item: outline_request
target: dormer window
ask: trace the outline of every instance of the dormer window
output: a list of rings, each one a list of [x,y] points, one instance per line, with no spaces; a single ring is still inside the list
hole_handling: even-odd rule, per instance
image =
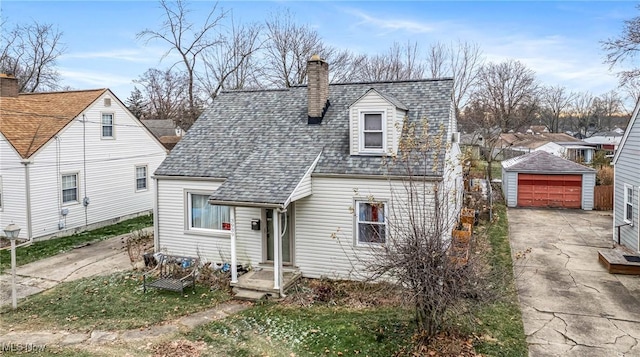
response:
[[[360,151],[365,152],[378,153],[386,151],[386,137],[385,133],[386,129],[385,117],[384,112],[361,112],[361,119],[360,128],[362,128],[360,137],[361,139]]]

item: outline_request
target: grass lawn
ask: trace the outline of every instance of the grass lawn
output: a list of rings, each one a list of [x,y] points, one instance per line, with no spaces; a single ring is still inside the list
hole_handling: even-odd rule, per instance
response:
[[[76,234],[66,237],[58,238],[35,242],[31,246],[16,248],[16,263],[18,266],[26,264],[59,254],[71,250],[75,246],[85,243],[98,241],[126,233],[153,225],[153,216],[147,215],[120,222],[116,224]],[[10,267],[10,249],[0,251],[0,274]]]
[[[409,345],[414,329],[411,311],[395,308],[376,308],[354,309],[331,306],[315,306],[305,308],[267,304],[252,308],[223,321],[219,321],[200,327],[185,335],[189,339],[195,341],[203,341],[215,347],[215,351],[210,353],[211,356],[298,356],[339,355],[384,356],[389,356]]]
[[[476,160],[476,166],[472,168],[473,177],[479,177],[486,178],[486,175],[488,164],[485,160]],[[501,161],[493,161],[491,165],[492,179],[502,179],[502,170]]]
[[[258,304],[229,318],[204,325],[148,347],[145,351],[164,351],[177,348],[171,344],[196,348],[202,356],[348,356],[411,356],[415,328],[413,311],[389,302],[372,307],[370,303],[377,300],[371,291],[364,290],[356,285],[360,291],[361,305],[336,302],[317,302],[301,305],[269,303]],[[15,312],[5,307],[0,316],[4,327],[40,329],[61,328],[79,331],[129,329],[148,326],[211,307],[230,298],[226,293],[209,291],[201,286],[195,293],[188,291],[185,295],[153,290],[143,295],[139,273],[128,272],[64,283],[44,293],[33,296],[23,301]],[[448,328],[463,336],[453,343],[472,341],[476,352],[486,356],[527,356],[527,347],[514,282],[508,235],[508,225],[505,205],[495,205],[495,222],[478,228],[479,239],[489,247],[488,260],[493,271],[491,287],[498,298],[490,301],[469,301],[469,310],[473,316],[451,316]],[[53,353],[73,355],[76,350],[64,348]],[[343,290],[335,290],[337,296],[342,296]],[[114,348],[113,355],[123,352]],[[442,351],[438,344],[433,350]]]
[[[513,273],[511,254],[508,236],[508,221],[504,204],[494,204],[495,221],[486,227],[486,237],[491,247],[489,257],[495,281],[492,285],[495,293],[501,298],[489,304],[483,304],[475,306],[474,313],[477,323],[471,327],[475,335],[483,335],[488,337],[480,340],[476,347],[476,351],[488,356],[526,356],[528,349],[526,341]]]
[[[143,294],[141,275],[136,272],[121,272],[106,276],[94,277],[61,284],[50,290],[27,298],[19,303],[17,311],[12,311],[9,306],[1,310],[0,317],[4,327],[30,328],[34,329],[61,328],[82,331],[97,329],[102,330],[120,330],[144,327],[206,309],[229,299],[229,294],[219,291],[210,292],[204,287],[196,287],[195,292],[189,289],[182,295],[178,293],[152,289]]]

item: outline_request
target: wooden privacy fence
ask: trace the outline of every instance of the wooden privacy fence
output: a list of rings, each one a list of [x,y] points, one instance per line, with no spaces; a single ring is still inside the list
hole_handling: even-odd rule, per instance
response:
[[[594,208],[597,210],[613,210],[613,185],[601,185],[594,187]]]

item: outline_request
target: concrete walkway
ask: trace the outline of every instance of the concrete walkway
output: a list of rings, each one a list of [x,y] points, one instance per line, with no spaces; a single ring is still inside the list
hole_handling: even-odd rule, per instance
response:
[[[231,301],[201,312],[185,316],[171,323],[152,326],[148,328],[119,331],[107,331],[95,330],[88,333],[75,333],[67,331],[16,331],[0,334],[0,345],[10,346],[17,344],[36,346],[59,347],[68,347],[81,344],[97,345],[119,343],[128,343],[152,340],[182,331],[187,331],[204,324],[214,321],[223,319],[228,316],[248,308],[252,304],[245,302]]]
[[[598,250],[612,248],[612,218],[610,212],[539,209],[508,209],[511,248],[514,258],[514,269],[530,356],[640,356],[640,276],[611,275],[598,261]]]
[[[106,275],[114,272],[128,270],[132,268],[126,249],[125,239],[130,235],[126,234],[84,246],[55,256],[17,267],[16,271],[17,279],[16,287],[18,300],[30,295],[36,294],[51,288],[60,283],[97,275]],[[0,305],[11,305],[11,273],[10,269],[0,276]]]

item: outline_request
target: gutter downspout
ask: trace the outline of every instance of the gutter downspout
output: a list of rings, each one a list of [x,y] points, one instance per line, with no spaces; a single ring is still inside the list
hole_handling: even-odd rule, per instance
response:
[[[26,212],[27,234],[28,242],[26,243],[31,243],[32,239],[32,221],[30,191],[30,185],[29,164],[32,164],[32,161],[29,159],[25,159],[20,162],[24,165],[25,171],[25,190]]]

